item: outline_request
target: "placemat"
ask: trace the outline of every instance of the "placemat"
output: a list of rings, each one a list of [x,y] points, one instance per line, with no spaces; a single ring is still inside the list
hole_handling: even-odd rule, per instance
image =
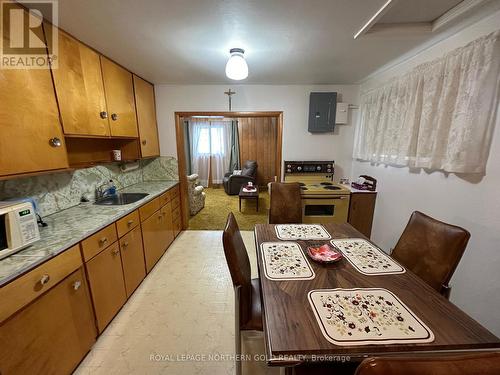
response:
[[[327,240],[331,238],[330,234],[326,230],[322,225],[316,224],[279,224],[275,226],[275,230],[278,238],[282,240]]]
[[[337,239],[330,241],[333,246],[340,250],[352,265],[361,273],[367,275],[379,275],[398,274],[406,272],[405,268],[400,265],[381,250],[376,247],[364,239],[352,238],[346,239]]]
[[[434,334],[403,302],[390,291],[380,288],[365,288],[343,289],[335,289],[313,290],[309,292],[308,297],[312,309],[323,334],[328,341],[336,345],[351,346],[374,344],[396,344],[425,343],[434,341]]]
[[[287,280],[309,280],[314,278],[315,274],[299,245],[293,242],[263,242],[261,245],[261,250],[265,276],[270,280],[282,281]]]

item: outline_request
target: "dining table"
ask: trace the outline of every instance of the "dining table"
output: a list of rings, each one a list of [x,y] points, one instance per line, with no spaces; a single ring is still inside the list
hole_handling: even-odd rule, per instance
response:
[[[277,224],[257,224],[254,231],[262,302],[263,328],[268,366],[294,367],[319,362],[331,363],[339,360],[360,361],[366,357],[387,356],[449,355],[453,353],[470,353],[480,351],[498,351],[500,340],[479,323],[428,285],[410,270],[399,264],[387,254],[382,255],[394,270],[388,274],[369,274],[345,257],[334,263],[325,264],[314,261],[306,253],[308,246],[317,247],[323,244],[331,244],[330,240],[361,239],[381,251],[377,246],[348,223],[330,223],[319,225],[330,238],[314,239],[299,238],[290,240],[279,236]],[[352,303],[366,303],[379,308],[380,302],[384,302],[384,295],[394,303],[395,298],[400,302],[403,309],[415,317],[409,332],[403,323],[398,327],[410,334],[420,329],[420,341],[408,342],[395,340],[379,341],[342,341],[333,335],[350,335],[348,326],[335,327],[332,318],[341,323],[354,319],[349,312],[339,311],[335,298],[348,300],[352,295]],[[299,261],[304,263],[305,274],[300,279],[281,279],[279,272],[273,276],[266,253],[270,249],[274,252],[271,259],[281,259],[276,250],[296,251]],[[315,298],[324,302],[317,309],[331,308],[327,319],[332,320],[324,325],[312,302]],[[365,301],[366,295],[359,296],[357,290],[368,290],[372,302]],[[353,330],[354,336],[366,334],[362,329]],[[374,298],[381,290],[386,294]],[[401,319],[398,311],[396,318]],[[322,298],[331,298],[326,302]]]

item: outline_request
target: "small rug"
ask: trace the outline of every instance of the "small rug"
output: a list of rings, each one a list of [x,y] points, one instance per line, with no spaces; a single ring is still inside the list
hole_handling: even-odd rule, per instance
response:
[[[434,341],[434,334],[401,300],[390,291],[380,288],[363,288],[343,289],[333,289],[313,290],[309,292],[308,296],[310,304],[321,330],[326,339],[335,345],[350,346],[373,344],[395,344],[426,343]]]
[[[206,197],[205,206],[199,213],[189,219],[189,230],[223,230],[229,213],[233,212],[238,223],[240,230],[254,230],[255,224],[264,224],[268,222],[269,201],[270,201],[267,189],[261,188],[259,194],[259,212],[256,212],[256,200],[242,200],[242,212],[239,212],[239,199],[238,195],[228,196],[222,188],[205,188]]]

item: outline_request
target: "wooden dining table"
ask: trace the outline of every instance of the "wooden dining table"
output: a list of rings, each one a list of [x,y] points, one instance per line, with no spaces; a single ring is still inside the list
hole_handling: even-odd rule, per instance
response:
[[[403,355],[442,354],[495,350],[500,349],[500,340],[480,324],[430,287],[422,280],[409,270],[401,274],[381,275],[365,275],[356,270],[346,258],[332,264],[320,264],[308,258],[316,276],[310,280],[297,280],[277,281],[266,278],[260,244],[264,242],[279,242],[274,224],[257,224],[255,228],[255,239],[262,301],[263,323],[267,361],[270,366],[292,366],[319,361],[334,362],[341,358],[349,358],[354,361],[373,356]],[[435,338],[432,342],[413,344],[404,343],[348,346],[336,345],[328,341],[323,334],[308,300],[308,293],[312,290],[334,288],[385,288],[394,294],[420,318],[434,333]],[[322,224],[333,239],[348,238],[359,238],[368,239],[347,223],[337,224]],[[328,243],[328,240],[318,241],[309,241],[299,240],[294,242],[298,243],[304,252],[309,244]]]

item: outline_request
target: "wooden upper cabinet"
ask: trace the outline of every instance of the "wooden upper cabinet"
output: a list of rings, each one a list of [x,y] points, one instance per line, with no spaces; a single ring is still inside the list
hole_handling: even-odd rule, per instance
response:
[[[108,111],[111,136],[134,137],[138,137],[137,121],[136,116],[132,73],[123,68],[105,57],[101,55],[101,64],[107,105]]]
[[[48,170],[67,168],[68,164],[65,145],[55,96],[49,69],[2,69],[0,71],[0,175],[4,176]],[[8,32],[3,34],[2,43],[10,43]]]
[[[110,135],[101,69],[99,54],[63,32],[59,30],[59,53],[58,68],[52,70],[63,126],[64,134],[106,136]]]
[[[155,105],[154,86],[139,77],[135,75],[133,76],[136,107],[140,141],[141,155],[144,158],[149,157],[158,156],[160,152],[159,148],[157,124]]]

